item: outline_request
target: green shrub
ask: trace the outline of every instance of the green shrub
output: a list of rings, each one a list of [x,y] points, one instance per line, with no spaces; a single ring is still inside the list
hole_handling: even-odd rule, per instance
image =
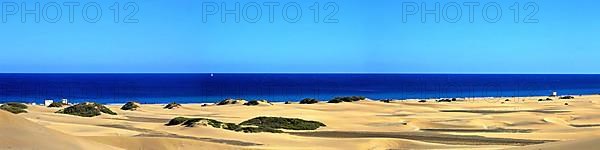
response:
[[[21,109],[26,109],[29,107],[26,105],[21,103],[13,102],[9,102],[4,105],[6,105],[14,107]]]
[[[314,104],[319,102],[319,101],[313,98],[306,98],[302,100],[298,103],[303,104]]]
[[[241,127],[234,130],[238,132],[251,133],[258,133],[262,132],[279,133],[283,133],[283,131],[271,128],[265,127]]]
[[[250,101],[244,104],[245,105],[252,106],[259,105],[259,102],[255,100],[251,100],[253,101]]]
[[[558,99],[573,99],[576,97],[570,96],[563,96]]]
[[[326,125],[320,122],[314,121],[310,121],[294,118],[272,117],[257,117],[240,123],[240,125],[251,125],[255,126],[277,129],[302,130],[314,130],[322,126],[326,126]]]
[[[1,104],[0,109],[10,112],[14,114],[25,113],[27,113],[27,111],[23,109],[21,108],[23,107],[16,107],[6,104],[3,105],[2,106]]]
[[[225,125],[223,129],[235,131],[240,128],[240,126],[234,123],[225,123]]]
[[[438,100],[435,101],[439,102],[452,102],[452,100],[450,99],[442,99]]]
[[[219,128],[232,131],[248,133],[270,132],[271,133],[283,133],[283,131],[268,127],[262,126],[249,126],[251,127],[238,125],[234,123],[227,123],[212,119],[202,118],[193,118],[177,117],[172,119],[166,124],[164,125],[168,126],[179,125],[187,127],[194,127],[199,124],[199,122],[203,123],[203,125],[210,126],[215,128]]]
[[[108,108],[100,104],[91,102],[86,102],[84,103],[80,103],[76,105],[68,107],[64,109],[58,111],[55,113],[61,113],[79,116],[84,117],[92,117],[100,115],[102,113],[104,113],[112,115],[116,115],[116,113],[112,111]]]
[[[119,109],[124,110],[136,110],[140,107],[139,104],[140,103],[134,102],[130,102],[132,101],[128,102]]]
[[[65,104],[58,102],[54,102],[49,105],[47,106],[50,107],[63,107]]]
[[[201,118],[192,118],[187,120],[181,125],[185,125],[187,127],[193,127],[195,126],[197,122],[204,121],[206,121],[207,125],[209,125],[215,128],[222,128],[222,125],[224,125],[224,123],[213,119]]]
[[[330,103],[335,103],[348,102],[352,102],[357,101],[364,100],[367,98],[360,96],[353,96],[349,97],[336,97],[333,99],[327,102]]]
[[[181,107],[182,105],[175,102],[173,102],[168,104],[163,108],[166,109],[172,109]]]
[[[256,106],[262,104],[268,105],[272,105],[271,103],[266,100],[251,100],[253,101],[249,101],[243,105],[252,106]]]
[[[246,101],[242,99],[226,99],[222,101],[221,100],[218,104],[217,102],[217,105],[222,105],[237,104],[242,104],[246,103]]]
[[[166,124],[164,124],[168,126],[179,125],[183,123],[188,120],[189,120],[189,118],[181,117],[177,117],[172,119]]]

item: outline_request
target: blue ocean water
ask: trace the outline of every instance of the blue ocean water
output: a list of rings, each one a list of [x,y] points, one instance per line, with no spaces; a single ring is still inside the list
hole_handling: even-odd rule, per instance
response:
[[[442,98],[461,97],[499,97],[549,95],[553,90],[566,95],[593,94],[600,94],[600,75],[504,74],[0,74],[0,102],[12,101],[41,103],[45,99],[51,99],[58,100],[66,97],[71,102],[93,101],[103,103],[123,103],[127,101],[134,100],[144,103],[167,103],[173,101],[183,103],[197,103],[216,102],[226,98],[265,99],[272,101],[297,101],[304,98],[316,98],[322,100],[327,100],[336,96],[364,96],[374,99]]]

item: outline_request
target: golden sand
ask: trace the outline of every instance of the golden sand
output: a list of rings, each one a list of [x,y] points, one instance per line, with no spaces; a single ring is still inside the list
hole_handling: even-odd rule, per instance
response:
[[[145,104],[135,111],[120,111],[120,105],[108,105],[117,115],[105,115],[89,118],[53,113],[60,108],[48,108],[40,106],[29,106],[28,113],[15,115],[5,112],[0,112],[0,149],[129,149],[133,150],[146,149],[164,150],[199,149],[315,149],[323,150],[338,149],[518,149],[595,149],[600,137],[600,119],[600,96],[589,96],[578,96],[571,100],[558,100],[539,102],[538,99],[547,97],[535,97],[505,98],[481,98],[450,102],[436,102],[432,100],[422,103],[415,101],[394,101],[387,103],[369,100],[349,103],[330,104],[322,102],[318,104],[289,104],[277,103],[273,105],[257,106],[232,105],[203,107],[199,104],[183,104],[183,107],[169,110],[158,104]],[[203,126],[189,127],[164,125],[168,120],[178,116],[211,118],[225,122],[237,123],[259,116],[275,116],[319,121],[328,125],[313,131],[286,131],[287,133],[243,133]]]

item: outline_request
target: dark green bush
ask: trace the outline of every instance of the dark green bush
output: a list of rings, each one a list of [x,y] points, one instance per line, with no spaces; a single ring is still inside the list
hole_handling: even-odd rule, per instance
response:
[[[16,107],[6,104],[3,105],[2,106],[1,104],[0,109],[10,112],[14,114],[25,113],[27,113],[27,111],[23,109],[21,108],[23,107]]]
[[[169,126],[178,125],[183,123],[188,120],[189,120],[189,118],[181,117],[177,117],[172,119],[166,124],[165,125]]]
[[[544,99],[538,99],[538,101],[552,101],[552,99],[551,98],[548,98]]]
[[[563,96],[558,99],[573,99],[576,97],[570,96]]]
[[[439,99],[441,100],[437,100],[437,102],[452,102],[452,100],[450,99]]]
[[[119,109],[124,110],[132,110],[132,111],[137,109],[141,106],[139,106],[139,103],[135,102],[130,102],[132,101],[128,102]]]
[[[181,107],[181,104],[175,103],[177,102],[173,102],[168,104],[163,108],[166,109],[172,109],[176,108]]]
[[[253,106],[258,105],[259,105],[259,102],[255,100],[251,100],[253,101],[249,101],[243,105]]]
[[[58,111],[55,113],[61,113],[79,116],[86,117],[92,117],[100,115],[102,113],[104,113],[112,115],[116,115],[116,113],[112,111],[108,108],[103,105],[96,103],[90,102],[86,102],[84,103],[80,103],[76,105],[74,105]]]
[[[193,127],[197,125],[197,122],[204,121],[206,121],[207,125],[209,125],[215,128],[222,128],[232,130],[238,129],[236,128],[240,127],[235,124],[231,123],[223,123],[223,122],[212,119],[202,118],[191,118],[181,117],[177,117],[172,119],[166,124],[164,125],[171,126],[176,125],[180,125],[188,127]]]
[[[313,98],[306,98],[302,100],[298,103],[303,104],[314,104],[319,102],[319,101]]]
[[[262,132],[279,133],[283,133],[283,131],[271,128],[265,127],[240,127],[236,129],[233,131],[248,133],[258,133]]]
[[[271,103],[269,101],[265,100],[251,100],[253,101],[249,101],[243,105],[252,106],[256,106],[262,104],[260,103],[271,105]]]
[[[181,125],[185,125],[187,127],[193,127],[195,126],[197,122],[204,121],[206,121],[208,125],[209,125],[215,128],[222,128],[222,126],[224,123],[213,119],[201,118],[192,118],[187,120]]]
[[[207,125],[216,128],[220,128],[224,129],[238,132],[251,133],[266,132],[277,133],[283,133],[283,131],[277,129],[305,130],[313,130],[325,125],[322,123],[314,121],[308,121],[300,119],[291,118],[273,117],[259,117],[242,122],[238,125],[234,123],[227,123],[212,119],[202,118],[193,118],[177,117],[172,119],[166,124],[167,126],[180,125],[187,127],[193,127],[197,125],[201,121]]]
[[[237,104],[239,103],[244,104],[246,101],[242,99],[226,99],[222,101],[221,100],[218,104],[217,102],[217,105],[226,105],[233,104]]]
[[[21,103],[13,102],[9,102],[4,105],[6,105],[14,107],[21,109],[26,109],[29,107],[26,105]]]
[[[47,106],[50,107],[63,107],[65,104],[58,102],[54,102],[49,105]]]
[[[294,118],[272,117],[257,117],[240,123],[240,125],[251,125],[255,126],[277,129],[302,130],[314,130],[322,126],[326,126],[326,125],[320,122],[314,121],[310,121]]]
[[[352,102],[357,101],[364,100],[367,98],[360,96],[353,96],[349,97],[336,97],[333,99],[327,102],[330,103],[335,103],[348,102]]]
[[[234,123],[225,123],[224,129],[235,131],[240,128],[240,126]]]

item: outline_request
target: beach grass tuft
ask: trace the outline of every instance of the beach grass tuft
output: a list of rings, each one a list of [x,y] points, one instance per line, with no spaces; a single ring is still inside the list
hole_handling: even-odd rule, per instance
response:
[[[165,106],[164,105],[164,109],[173,109],[178,108],[182,106],[181,104],[174,102],[172,102],[170,103]]]
[[[240,123],[240,125],[251,125],[261,127],[279,129],[300,130],[314,130],[326,125],[320,122],[315,121],[311,121],[300,119],[294,118],[272,117],[257,117]]]
[[[262,132],[279,133],[283,133],[283,131],[281,130],[265,127],[240,127],[234,130],[238,132],[251,133],[258,133]]]
[[[14,102],[8,102],[4,105],[6,105],[14,107],[21,109],[27,109],[28,107],[28,106],[22,103]]]
[[[121,107],[120,109],[123,110],[129,110],[133,111],[138,109],[139,107],[140,109],[140,105],[139,103],[130,101],[131,102],[128,102]]]
[[[348,97],[336,97],[328,101],[328,103],[334,103],[349,102],[353,102],[363,100],[367,99],[365,98],[367,97],[359,96],[352,96]]]
[[[188,119],[189,121],[189,118],[181,117],[177,117],[172,119],[166,124],[164,124],[168,126],[179,125],[187,121]]]
[[[76,105],[74,105],[58,111],[55,113],[60,113],[67,114],[84,117],[92,117],[97,116],[102,114],[100,113],[104,113],[112,115],[116,115],[116,113],[112,111],[104,105],[92,102],[87,102],[83,103],[80,103]]]
[[[241,99],[226,99],[224,100],[223,100],[217,103],[217,105],[223,105],[238,104],[244,104],[248,101]]]
[[[247,106],[251,106],[266,105],[271,105],[273,104],[266,100],[251,100],[253,101],[249,101],[246,103],[243,104]]]
[[[62,106],[67,105],[59,102],[54,102],[49,105],[47,106],[50,107],[64,107]]]
[[[238,132],[251,133],[267,132],[274,133],[283,133],[283,131],[278,129],[301,130],[314,130],[320,127],[325,126],[325,124],[315,121],[310,121],[294,118],[272,117],[257,117],[243,122],[239,124],[222,122],[217,120],[205,118],[195,118],[177,117],[172,119],[165,125],[170,126],[179,125],[187,127],[194,127],[198,125],[209,126]]]
[[[28,113],[27,112],[26,110],[23,110],[27,108],[27,106],[25,105],[20,103],[16,103],[10,102],[12,103],[7,103],[0,106],[0,109],[10,112],[14,114],[24,113]]]
[[[318,103],[320,102],[316,99],[312,98],[306,98],[302,100],[298,103],[301,104],[313,104]]]

